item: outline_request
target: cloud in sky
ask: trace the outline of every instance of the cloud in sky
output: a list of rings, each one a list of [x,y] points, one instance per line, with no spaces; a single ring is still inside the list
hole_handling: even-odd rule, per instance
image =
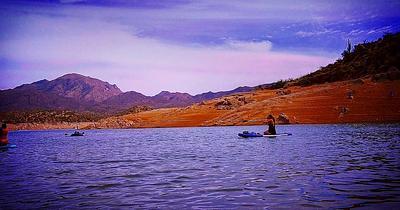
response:
[[[269,41],[244,41],[230,40],[226,42],[227,47],[235,50],[246,51],[263,52],[265,53],[269,51],[272,47],[272,43]]]
[[[376,23],[366,26],[365,21],[356,14],[348,15],[347,22],[343,24],[332,22],[336,17],[320,16],[326,9],[327,3],[302,4],[294,5],[284,1],[272,4],[268,1],[255,1],[251,4],[235,1],[229,4],[224,1],[156,1],[89,1],[69,1],[65,4],[36,2],[32,3],[22,2],[4,4],[0,13],[0,33],[0,71],[9,79],[0,83],[0,89],[8,88],[45,78],[52,79],[69,72],[76,72],[105,80],[116,84],[123,90],[134,90],[150,95],[156,94],[162,90],[188,92],[193,94],[208,91],[226,90],[245,85],[257,85],[308,73],[335,60],[343,48],[337,45],[352,35],[362,41],[370,35],[379,36],[385,31],[383,27],[390,31],[397,30],[399,26],[388,21],[399,17],[388,12]],[[307,15],[312,10],[316,15]],[[327,40],[319,40],[322,36]],[[378,33],[372,34],[373,29]]]

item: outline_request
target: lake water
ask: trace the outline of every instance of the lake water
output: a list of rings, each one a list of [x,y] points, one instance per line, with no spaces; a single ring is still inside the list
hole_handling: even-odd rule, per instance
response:
[[[209,209],[239,209],[243,208],[258,209],[339,208],[362,207],[378,209],[385,208],[400,208],[400,125],[289,125],[277,127],[278,132],[290,132],[294,135],[275,138],[261,138],[245,139],[237,137],[237,133],[246,130],[260,132],[266,128],[260,126],[236,127],[172,128],[115,130],[87,130],[84,137],[68,137],[63,134],[73,131],[27,131],[11,132],[9,136],[10,142],[18,147],[0,151],[0,209],[67,208],[116,208]]]

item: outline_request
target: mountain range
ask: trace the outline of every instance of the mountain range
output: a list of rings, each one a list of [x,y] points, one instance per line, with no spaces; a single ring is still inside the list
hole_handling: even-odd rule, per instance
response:
[[[112,85],[104,81],[75,73],[71,73],[50,81],[48,80],[42,80],[29,84],[25,84],[12,89],[4,90],[0,90],[0,108],[1,112],[17,111],[42,110],[62,110],[85,111],[107,113],[111,114],[125,110],[135,106],[147,106],[155,108],[178,107],[186,106],[206,100],[241,92],[247,92],[254,89],[251,87],[240,87],[230,91],[210,92],[199,94],[193,96],[187,93],[173,92],[163,91],[154,96],[147,96],[135,91],[122,92],[116,85]]]

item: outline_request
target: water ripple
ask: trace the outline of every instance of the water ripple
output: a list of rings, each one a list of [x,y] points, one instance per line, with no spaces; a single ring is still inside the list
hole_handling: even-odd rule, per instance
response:
[[[278,208],[297,209],[311,208],[326,209],[346,208],[397,209],[400,205],[400,125],[363,125],[300,125],[278,126],[278,132],[293,132],[293,136],[271,139],[240,139],[235,134],[244,130],[261,131],[266,128],[257,126],[247,127],[230,127],[106,130],[97,130],[85,131],[86,137],[73,139],[64,137],[65,131],[27,131],[10,133],[10,141],[19,146],[12,150],[0,151],[0,205],[2,209],[43,209],[76,208],[123,209],[127,208],[144,209],[274,209]]]

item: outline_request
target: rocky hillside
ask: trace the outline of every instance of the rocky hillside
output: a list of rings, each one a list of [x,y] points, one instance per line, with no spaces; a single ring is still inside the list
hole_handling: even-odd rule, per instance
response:
[[[342,54],[342,58],[333,63],[326,66],[314,72],[299,78],[289,83],[291,85],[296,85],[305,86],[330,82],[342,81],[360,78],[367,76],[372,76],[374,80],[393,80],[400,79],[400,33],[388,34],[374,42],[359,44],[353,47],[349,41],[348,47]]]

